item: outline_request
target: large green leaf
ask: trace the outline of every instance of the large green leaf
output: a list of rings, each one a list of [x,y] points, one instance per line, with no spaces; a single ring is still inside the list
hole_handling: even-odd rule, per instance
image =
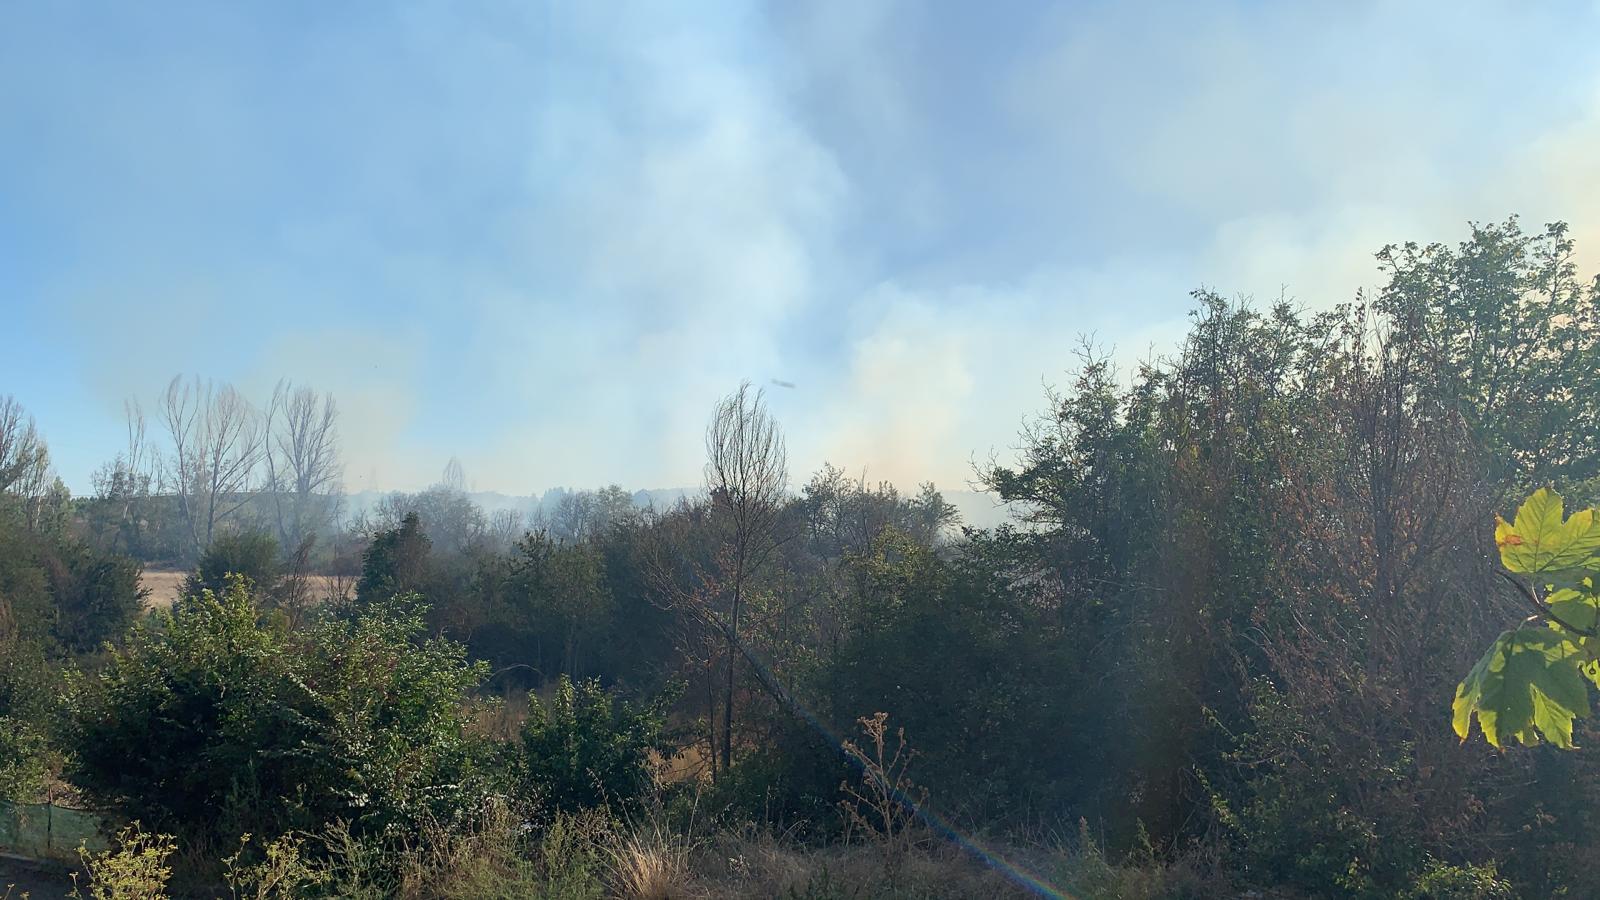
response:
[[[1594,632],[1597,620],[1600,616],[1600,599],[1586,589],[1582,590],[1568,587],[1559,589],[1550,594],[1544,599],[1554,619],[1582,632]],[[1554,626],[1560,629],[1561,625]]]
[[[1582,567],[1591,568],[1600,564],[1596,557],[1600,550],[1600,522],[1596,521],[1593,509],[1585,509],[1564,520],[1562,498],[1549,488],[1541,488],[1528,498],[1517,511],[1511,524],[1497,517],[1495,537],[1505,568],[1515,573],[1532,574],[1564,571]]]
[[[1501,634],[1458,687],[1453,705],[1453,726],[1459,737],[1467,739],[1474,714],[1488,742],[1500,748],[1509,736],[1525,744],[1536,744],[1541,736],[1558,747],[1571,748],[1573,718],[1589,713],[1587,686],[1579,669],[1584,657],[1578,645],[1560,633],[1544,626],[1526,626]]]

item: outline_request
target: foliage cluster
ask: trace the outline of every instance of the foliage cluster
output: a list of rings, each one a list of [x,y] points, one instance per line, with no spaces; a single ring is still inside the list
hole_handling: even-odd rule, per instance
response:
[[[521,732],[520,781],[522,791],[531,804],[556,812],[571,813],[590,808],[608,807],[622,814],[639,808],[641,800],[655,791],[657,762],[671,756],[674,750],[665,731],[666,710],[673,698],[670,694],[662,695],[646,707],[637,707],[625,699],[614,698],[592,679],[575,683],[563,674],[549,703],[534,700]]]
[[[345,822],[359,835],[413,835],[425,819],[451,821],[470,813],[488,791],[480,763],[483,752],[465,729],[469,714],[463,697],[485,674],[482,664],[468,663],[460,646],[442,640],[421,640],[422,618],[414,603],[403,598],[364,609],[351,618],[329,617],[298,634],[263,620],[241,577],[236,576],[221,596],[206,590],[142,625],[75,697],[71,780],[89,796],[156,828],[208,846],[223,846],[245,833],[276,835]]]
[[[0,799],[33,801],[45,792],[59,767],[62,684],[79,661],[97,658],[103,643],[121,636],[140,613],[144,595],[139,585],[140,565],[129,557],[103,552],[78,538],[65,523],[30,516],[25,502],[0,490]]]

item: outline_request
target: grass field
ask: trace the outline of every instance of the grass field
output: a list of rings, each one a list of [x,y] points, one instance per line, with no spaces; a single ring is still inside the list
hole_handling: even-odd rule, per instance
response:
[[[141,577],[141,587],[150,591],[146,601],[147,609],[168,608],[181,595],[183,584],[189,573],[185,570],[145,570]],[[312,575],[306,578],[309,582],[310,596],[319,600],[338,592],[338,579],[332,576]]]

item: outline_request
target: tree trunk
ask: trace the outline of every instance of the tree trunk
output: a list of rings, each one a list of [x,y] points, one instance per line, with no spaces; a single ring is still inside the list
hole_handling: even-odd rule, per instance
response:
[[[705,680],[707,704],[707,716],[705,738],[713,783],[718,782],[719,772],[716,732],[716,713],[717,709],[716,692],[716,682],[714,662],[714,649],[709,649],[705,673]],[[707,646],[714,648],[714,643]]]
[[[730,770],[736,682],[736,667],[740,649],[738,645],[739,624],[742,589],[736,576],[732,608],[731,625],[728,635],[728,651],[721,754],[723,771]]]

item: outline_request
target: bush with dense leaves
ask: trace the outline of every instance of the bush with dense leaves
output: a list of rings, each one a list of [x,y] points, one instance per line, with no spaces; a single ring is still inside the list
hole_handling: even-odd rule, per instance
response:
[[[245,531],[218,536],[203,553],[196,569],[185,581],[184,592],[187,596],[197,595],[206,590],[219,594],[226,592],[228,575],[243,575],[256,595],[270,594],[275,587],[280,574],[279,547],[274,537],[262,531]]]
[[[424,821],[452,820],[478,805],[487,790],[476,743],[467,734],[467,692],[483,678],[483,668],[467,662],[458,644],[421,639],[421,611],[406,598],[374,605],[351,619],[326,619],[302,634],[264,623],[242,580],[234,579],[225,593],[186,598],[135,636],[78,695],[72,780],[97,800],[162,831],[234,841],[240,833],[279,834],[343,821],[362,834],[404,835]]]
[[[144,594],[139,585],[140,565],[128,557],[98,553],[77,539],[69,529],[31,523],[25,509],[11,496],[0,492],[0,799],[36,801],[60,764],[55,739],[61,713],[62,673],[73,668],[76,656],[94,654],[106,643],[119,640],[140,613]]]
[[[664,734],[665,712],[673,698],[670,692],[643,706],[609,695],[596,679],[575,682],[562,675],[553,698],[547,702],[534,700],[522,731],[522,785],[526,797],[552,810],[567,811],[604,806],[622,809],[635,805],[654,784],[654,761],[673,752]]]

